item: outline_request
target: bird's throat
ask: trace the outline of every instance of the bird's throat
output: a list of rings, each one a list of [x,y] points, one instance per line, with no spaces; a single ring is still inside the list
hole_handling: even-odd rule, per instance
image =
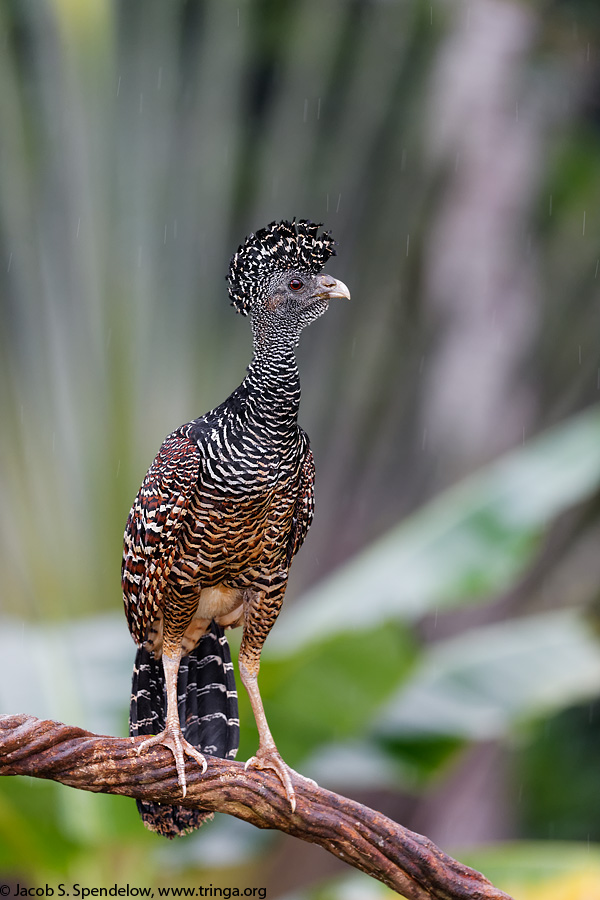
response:
[[[299,371],[292,344],[283,340],[272,340],[259,345],[255,341],[253,358],[248,368],[248,374],[245,380],[255,404],[260,411],[278,419],[296,425],[301,395]]]

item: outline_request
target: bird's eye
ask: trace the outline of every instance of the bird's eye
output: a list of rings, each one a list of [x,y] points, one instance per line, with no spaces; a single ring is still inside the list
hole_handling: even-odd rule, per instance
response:
[[[289,282],[288,287],[293,291],[298,291],[303,287],[303,283],[300,279],[294,278]]]

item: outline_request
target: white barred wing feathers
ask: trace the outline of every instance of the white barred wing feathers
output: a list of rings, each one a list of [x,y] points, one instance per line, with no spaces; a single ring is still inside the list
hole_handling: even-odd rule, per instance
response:
[[[129,515],[125,533],[122,579],[126,615],[131,634],[138,646],[145,641],[149,625],[163,607],[165,586],[178,550],[180,531],[196,488],[200,466],[200,458],[196,444],[178,430],[169,435],[163,443],[142,484]]]

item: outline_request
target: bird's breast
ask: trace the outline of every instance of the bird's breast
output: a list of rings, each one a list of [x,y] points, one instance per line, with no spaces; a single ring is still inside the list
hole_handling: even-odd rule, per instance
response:
[[[243,590],[221,584],[205,588],[200,591],[195,619],[209,621],[214,618],[220,625],[226,626],[231,624],[241,617],[242,610]]]

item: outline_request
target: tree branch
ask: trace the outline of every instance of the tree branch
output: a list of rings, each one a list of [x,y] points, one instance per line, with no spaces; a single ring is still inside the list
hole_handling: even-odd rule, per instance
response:
[[[512,900],[480,874],[447,856],[427,838],[410,831],[377,812],[298,777],[293,778],[297,799],[297,810],[293,814],[279,779],[269,771],[245,770],[243,763],[208,758],[208,771],[202,775],[198,766],[187,764],[188,791],[185,800],[181,800],[172,755],[164,748],[158,746],[138,757],[135,747],[140,740],[98,736],[78,728],[25,715],[0,716],[0,775],[27,775],[54,780],[81,790],[115,794],[231,814],[260,828],[273,828],[321,846],[344,861],[381,881],[410,900]]]

